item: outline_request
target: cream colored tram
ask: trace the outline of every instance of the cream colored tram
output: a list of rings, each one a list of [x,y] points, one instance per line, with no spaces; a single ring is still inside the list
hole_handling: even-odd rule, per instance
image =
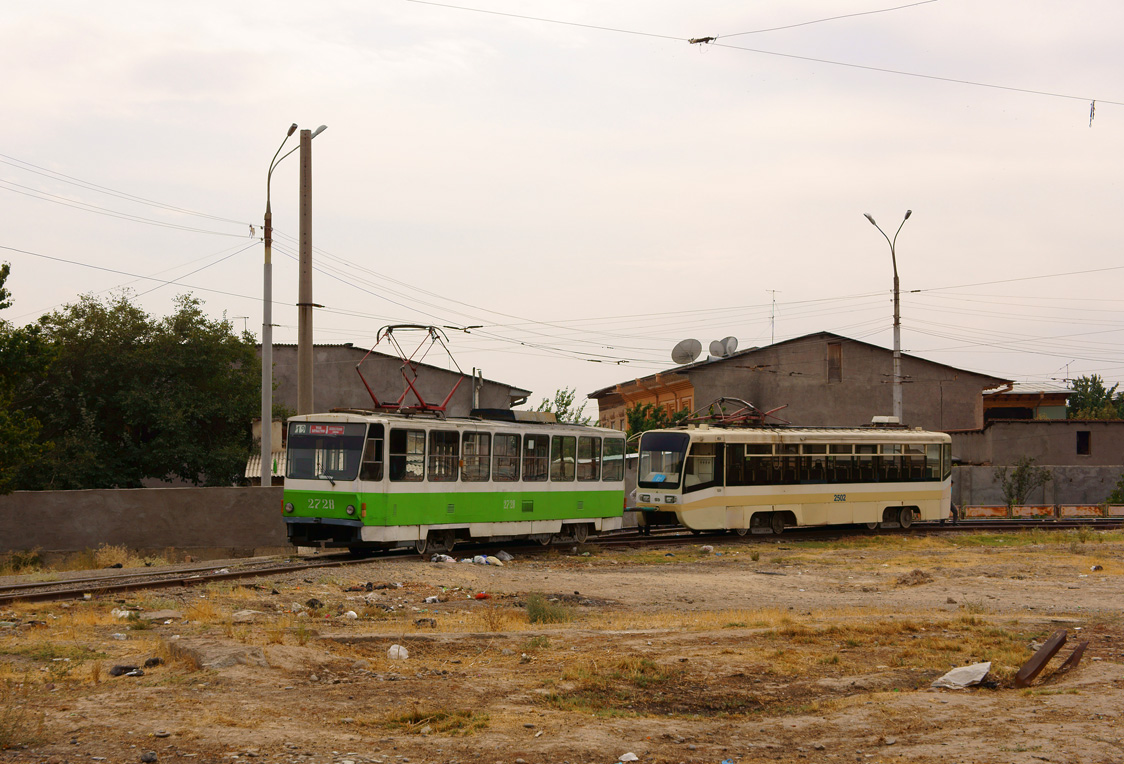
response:
[[[639,443],[636,501],[641,529],[674,522],[694,531],[731,530],[739,534],[781,532],[784,528],[858,523],[871,527],[908,527],[915,521],[948,519],[951,502],[951,438],[947,434],[896,427],[840,428],[772,427],[719,427],[702,424],[681,428],[644,432]]]

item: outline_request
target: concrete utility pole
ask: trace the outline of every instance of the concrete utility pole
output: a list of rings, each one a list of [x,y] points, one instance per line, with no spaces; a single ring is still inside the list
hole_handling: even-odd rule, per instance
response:
[[[322,124],[315,132],[306,129],[300,130],[300,201],[299,224],[299,280],[298,303],[298,351],[297,355],[298,373],[297,414],[313,414],[313,322],[312,279],[312,168],[311,140],[327,128]]]
[[[899,279],[896,264],[896,253],[895,249],[897,236],[905,222],[912,215],[912,210],[907,210],[901,223],[892,241],[878,225],[869,213],[863,214],[882,234],[890,246],[893,266],[893,298],[894,306],[893,329],[893,416],[897,418],[899,423],[903,423],[902,383],[900,341],[900,320]]]

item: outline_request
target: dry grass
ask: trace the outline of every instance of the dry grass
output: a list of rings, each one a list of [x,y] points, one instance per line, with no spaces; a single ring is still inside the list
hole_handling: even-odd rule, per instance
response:
[[[517,628],[525,622],[522,613],[513,608],[503,606],[492,601],[476,609],[474,616],[480,630],[495,633],[505,632]]]
[[[23,682],[6,679],[0,682],[0,750],[23,746],[38,745],[46,740],[45,713],[41,710],[42,692],[38,684],[28,681],[26,677]]]
[[[379,726],[409,734],[444,734],[467,735],[485,728],[489,725],[489,716],[470,709],[446,709],[419,706],[415,705],[412,710],[404,714],[392,712],[373,722]]]
[[[40,548],[28,550],[19,550],[8,553],[0,564],[0,575],[22,575],[32,573],[39,570],[43,565],[43,561]]]

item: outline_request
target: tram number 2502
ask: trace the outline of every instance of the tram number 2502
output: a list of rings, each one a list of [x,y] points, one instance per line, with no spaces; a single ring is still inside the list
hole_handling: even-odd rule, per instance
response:
[[[834,502],[846,502],[846,494],[834,494]]]
[[[331,510],[335,509],[334,503],[334,499],[330,498],[309,498],[308,510]]]

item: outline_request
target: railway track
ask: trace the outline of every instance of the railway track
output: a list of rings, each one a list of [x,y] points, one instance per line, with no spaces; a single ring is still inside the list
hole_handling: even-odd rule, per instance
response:
[[[213,565],[153,571],[133,570],[49,581],[19,583],[0,586],[0,605],[18,601],[31,602],[83,599],[112,594],[151,589],[196,586],[214,582],[272,576],[317,569],[384,561],[425,559],[413,552],[404,554],[387,554],[366,558],[357,558],[346,553],[324,555],[298,561],[265,559],[218,568]],[[604,548],[633,548],[654,545],[686,546],[719,541],[746,544],[809,540],[826,541],[853,537],[857,533],[866,535],[896,533],[944,535],[985,531],[1005,532],[1026,530],[1034,528],[1059,531],[1085,528],[1100,530],[1117,529],[1124,526],[1124,518],[1084,518],[1063,520],[969,520],[956,523],[917,523],[907,530],[888,528],[855,530],[836,526],[828,528],[789,528],[780,536],[770,533],[740,536],[724,531],[694,533],[678,528],[654,529],[648,534],[630,530],[608,534],[590,542]],[[519,546],[520,555],[533,556],[570,546],[566,544],[547,546],[524,544]],[[471,546],[472,554],[492,554],[501,547],[493,543]],[[467,552],[470,548],[458,546],[457,550]]]
[[[363,561],[344,553],[324,556],[298,562],[270,560],[246,564],[238,564],[216,569],[215,565],[186,569],[147,571],[140,570],[52,581],[30,582],[0,586],[0,605],[17,601],[34,602],[91,598],[95,596],[150,589],[196,586],[213,582],[279,575],[313,569],[358,564]]]

